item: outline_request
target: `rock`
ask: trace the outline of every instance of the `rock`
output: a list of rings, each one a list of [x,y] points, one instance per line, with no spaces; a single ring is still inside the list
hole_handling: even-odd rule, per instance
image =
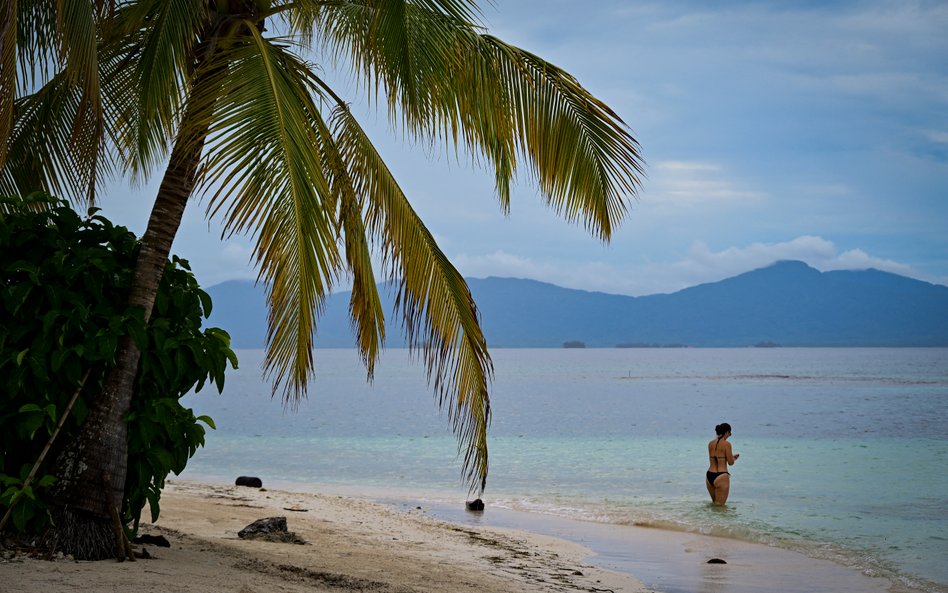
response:
[[[235,485],[240,486],[252,487],[257,488],[262,488],[262,481],[259,477],[245,476],[240,476],[235,480]]]
[[[707,564],[726,564],[728,563],[724,560],[719,558],[712,558],[707,561]]]
[[[472,501],[466,501],[465,506],[466,510],[476,512],[481,512],[485,510],[485,505],[483,501],[479,498]]]
[[[288,531],[286,517],[273,517],[257,520],[238,532],[238,537],[245,539],[261,539],[266,541],[286,543],[303,544],[308,543],[296,534],[292,532]]]
[[[261,535],[281,532],[285,533],[288,532],[287,519],[285,516],[280,516],[261,519],[255,521],[238,532],[238,537],[243,538],[251,538]]]
[[[171,546],[170,542],[162,535],[153,535],[145,534],[139,536],[134,539],[133,543],[138,544],[148,544],[157,546],[170,548]]]

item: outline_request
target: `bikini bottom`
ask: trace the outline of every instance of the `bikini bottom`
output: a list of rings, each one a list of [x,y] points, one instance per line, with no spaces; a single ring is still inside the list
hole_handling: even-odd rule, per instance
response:
[[[720,475],[729,475],[729,472],[715,472],[708,471],[706,474],[706,478],[708,482],[713,486],[715,481]]]

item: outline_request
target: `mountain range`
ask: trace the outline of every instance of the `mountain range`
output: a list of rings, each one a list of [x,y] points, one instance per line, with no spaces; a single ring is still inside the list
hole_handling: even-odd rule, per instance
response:
[[[841,347],[846,346],[948,346],[948,287],[876,270],[821,272],[800,261],[784,261],[717,282],[698,285],[673,293],[635,297],[577,290],[531,280],[507,278],[466,279],[479,309],[488,345],[495,348],[552,347],[662,347],[679,346],[712,347],[775,346]],[[264,288],[250,281],[229,281],[208,288],[214,304],[209,323],[229,331],[236,348],[263,348],[266,334],[266,314]],[[331,294],[318,323],[316,347],[347,348],[354,345],[348,317],[349,292]],[[392,313],[393,293],[390,286],[379,286],[388,319],[387,346],[400,347],[405,344],[399,319]]]

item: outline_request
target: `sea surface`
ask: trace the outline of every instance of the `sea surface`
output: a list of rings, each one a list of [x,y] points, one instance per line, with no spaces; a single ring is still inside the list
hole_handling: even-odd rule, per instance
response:
[[[795,348],[682,349],[492,349],[494,368],[489,482],[483,497],[492,506],[620,526],[641,525],[767,544],[824,559],[922,591],[948,591],[948,349],[817,349]],[[317,377],[306,400],[287,409],[261,376],[262,350],[239,350],[240,369],[229,373],[223,395],[209,388],[186,397],[184,404],[212,417],[217,426],[181,477],[232,483],[236,475],[257,475],[266,483],[374,492],[387,499],[423,499],[433,504],[452,504],[466,497],[456,443],[446,413],[439,413],[421,362],[404,350],[386,350],[370,384],[355,350],[316,350]],[[731,495],[725,511],[712,507],[703,481],[708,464],[706,445],[721,421],[733,425],[732,446],[742,456],[731,469]]]

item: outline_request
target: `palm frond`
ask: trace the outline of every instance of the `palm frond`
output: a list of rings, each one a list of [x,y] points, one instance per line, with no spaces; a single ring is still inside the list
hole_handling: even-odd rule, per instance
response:
[[[363,190],[354,184],[354,180],[332,133],[322,119],[314,119],[320,143],[320,150],[331,193],[338,201],[338,215],[344,237],[344,250],[347,268],[352,279],[349,309],[351,323],[356,337],[356,344],[367,370],[369,380],[373,379],[375,366],[385,337],[385,317],[378,291],[372,260],[372,254],[363,220]]]
[[[0,32],[0,124],[0,167],[6,167],[17,126],[14,104],[17,90],[32,92],[50,83],[62,89],[63,84],[73,87],[78,98],[69,120],[58,119],[70,133],[71,166],[83,169],[79,175],[85,182],[82,199],[90,202],[94,200],[96,187],[99,179],[105,131],[105,125],[100,94],[98,52],[98,27],[100,20],[106,17],[106,11],[98,3],[88,0],[60,0],[56,2],[43,2],[35,0],[18,0],[5,6],[3,28]],[[20,71],[28,78],[22,81],[18,79]],[[19,155],[15,157],[21,161],[29,157]],[[52,82],[57,77],[65,81]]]
[[[182,100],[188,95],[186,81],[195,67],[194,58],[198,36],[207,17],[207,3],[188,0],[144,0],[123,6],[117,12],[106,29],[107,47],[114,58],[121,60],[121,70],[114,71],[113,75],[122,79],[128,91],[115,101],[123,132],[118,139],[122,153],[126,155],[128,168],[135,177],[144,175],[159,164],[167,154],[169,139],[175,136],[183,108]]]
[[[205,86],[193,89],[191,101],[215,102],[205,162],[204,188],[217,188],[208,207],[211,215],[222,214],[226,233],[250,233],[256,236],[255,254],[260,270],[260,277],[269,287],[267,374],[273,378],[274,393],[282,388],[284,400],[294,401],[304,396],[313,368],[312,348],[318,310],[342,266],[337,244],[337,223],[329,206],[334,203],[319,154],[320,143],[311,121],[319,116],[301,73],[307,70],[300,60],[271,40],[264,39],[250,23],[244,41],[219,50],[209,64]]]
[[[481,35],[478,55],[501,72],[500,80],[514,119],[515,138],[521,152],[531,163],[541,190],[556,211],[570,221],[581,221],[590,232],[607,241],[627,211],[626,198],[636,195],[644,170],[638,142],[631,136],[622,120],[604,103],[591,94],[566,72],[531,53],[505,43],[494,37]]]
[[[462,148],[493,166],[497,191],[503,208],[507,208],[518,156],[527,162],[549,204],[568,220],[582,223],[593,234],[607,241],[627,210],[627,199],[635,196],[644,169],[639,146],[619,117],[564,71],[530,53],[482,33],[475,25],[409,2],[396,2],[399,9],[385,14],[372,3],[349,2],[325,17],[319,32],[331,55],[343,58],[368,82],[369,93],[384,91],[391,118],[400,119],[403,129],[428,142],[443,138],[457,148]]]
[[[312,35],[318,33],[322,23],[327,19],[333,19],[333,13],[353,11],[360,12],[368,10],[380,15],[386,12],[402,13],[416,6],[430,13],[445,15],[457,20],[470,23],[479,22],[482,14],[476,0],[403,0],[341,1],[327,2],[323,0],[296,0],[274,7],[271,11],[274,16],[279,16],[290,28],[294,35],[299,35],[306,40]]]
[[[88,198],[88,188],[94,183],[89,168],[76,151],[73,125],[83,107],[83,90],[71,83],[66,73],[60,73],[34,93],[18,100],[15,105],[14,127],[8,141],[9,151],[8,158],[0,172],[0,192],[10,195],[18,194],[23,195],[40,190],[66,198],[75,203],[84,203]],[[110,161],[105,154],[100,154],[98,168],[107,167]]]
[[[4,165],[8,149],[7,141],[11,134],[13,127],[14,101],[16,97],[17,77],[17,0],[7,0],[0,9],[0,169]]]
[[[9,3],[7,12],[15,15],[13,19],[4,23],[5,27],[15,27],[16,61],[24,79],[17,81],[16,88],[21,92],[44,85],[53,74],[62,69],[57,12],[60,3],[41,0],[18,0]],[[15,71],[11,76],[15,77],[19,74]]]
[[[459,453],[463,452],[463,470],[472,490],[483,490],[486,484],[488,458],[486,434],[490,418],[489,385],[493,370],[474,301],[462,276],[451,264],[414,210],[382,159],[349,110],[341,106],[336,109],[332,120],[338,145],[354,183],[366,200],[366,225],[371,235],[379,238],[387,267],[399,286],[396,306],[402,315],[411,347],[422,351],[429,378],[434,387],[439,406],[446,408],[459,442]]]

